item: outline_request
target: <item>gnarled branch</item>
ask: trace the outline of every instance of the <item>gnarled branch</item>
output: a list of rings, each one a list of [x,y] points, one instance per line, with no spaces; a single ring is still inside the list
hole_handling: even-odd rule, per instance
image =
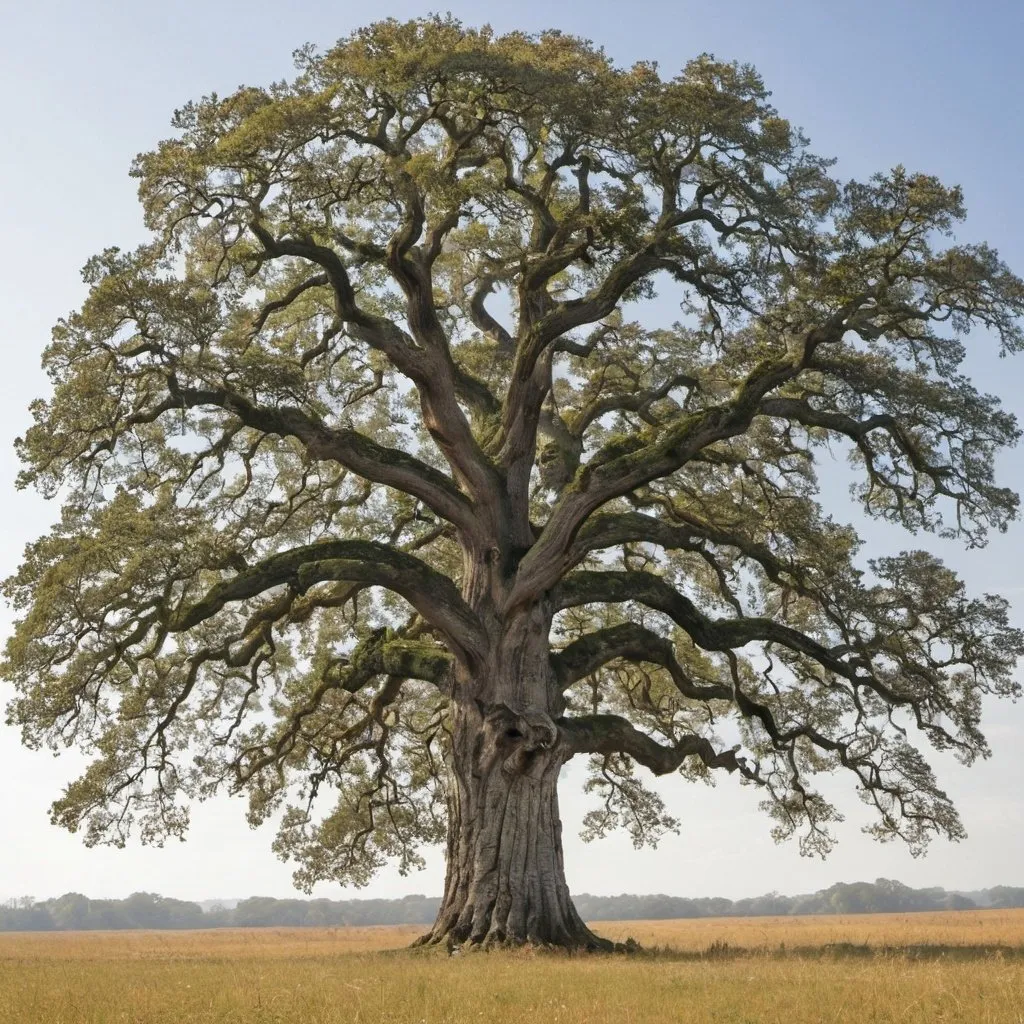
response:
[[[610,713],[557,719],[560,734],[572,753],[615,754],[626,754],[657,775],[669,774],[679,768],[688,757],[698,757],[709,768],[722,768],[731,773],[737,771],[747,778],[758,781],[757,773],[737,753],[738,748],[718,752],[707,738],[691,734],[680,736],[670,744],[663,744],[633,726],[626,718]]]
[[[443,633],[452,650],[471,663],[483,660],[486,642],[479,619],[462,599],[455,584],[414,556],[377,542],[357,540],[319,542],[271,556],[237,574],[234,578],[212,586],[202,598],[167,615],[166,626],[172,632],[186,631],[217,613],[228,603],[246,600],[277,586],[288,586],[301,593],[318,583],[332,580],[361,582],[384,587],[401,595],[432,625]]]

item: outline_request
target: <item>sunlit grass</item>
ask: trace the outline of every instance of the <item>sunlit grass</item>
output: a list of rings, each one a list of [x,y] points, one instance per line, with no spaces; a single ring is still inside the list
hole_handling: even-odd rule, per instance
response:
[[[0,935],[0,1021],[69,1023],[118,1021],[136,1024],[305,1022],[401,1022],[407,1024],[490,1021],[615,1022],[775,1022],[970,1021],[1024,1024],[1024,911],[935,914],[598,923],[595,930],[614,938],[635,937],[645,945],[671,948],[657,955],[582,957],[529,953],[475,954],[451,959],[441,953],[401,950],[422,928],[286,929]]]

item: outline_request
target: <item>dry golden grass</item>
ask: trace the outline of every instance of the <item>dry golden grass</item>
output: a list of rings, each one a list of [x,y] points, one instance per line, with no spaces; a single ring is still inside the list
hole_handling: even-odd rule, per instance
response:
[[[724,918],[688,920],[603,922],[594,924],[595,931],[618,941],[632,935],[642,946],[668,946],[680,951],[702,951],[715,944],[725,943],[732,947],[757,950],[846,944],[878,947],[935,946],[1000,946],[1024,949],[1024,910],[788,917]]]
[[[853,1022],[982,1022],[1024,1024],[1024,911],[831,918],[773,918],[603,923],[595,928],[611,938],[632,935],[646,945],[672,948],[656,955],[584,957],[522,953],[476,954],[450,959],[438,952],[383,951],[405,946],[420,928],[290,929],[0,935],[0,1022],[175,1024],[192,1021],[201,1024],[341,1024],[550,1021],[559,1024],[710,1022],[721,1024]]]

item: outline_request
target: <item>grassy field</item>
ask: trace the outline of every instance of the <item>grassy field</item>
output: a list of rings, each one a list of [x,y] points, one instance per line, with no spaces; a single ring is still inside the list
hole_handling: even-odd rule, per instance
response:
[[[28,933],[0,935],[0,1022],[175,1024],[381,1022],[408,1024],[541,1021],[604,1024],[679,1022],[819,1024],[823,1022],[990,1022],[1024,1024],[1024,910],[934,914],[597,923],[594,929],[612,938],[636,937],[647,949],[637,956],[573,957],[532,953],[473,954],[461,957],[402,949],[421,928],[273,929],[190,932]]]

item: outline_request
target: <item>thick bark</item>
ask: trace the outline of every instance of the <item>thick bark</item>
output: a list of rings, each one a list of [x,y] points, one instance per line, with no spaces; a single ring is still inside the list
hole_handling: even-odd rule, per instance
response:
[[[488,646],[484,658],[452,665],[452,733],[449,757],[449,804],[446,885],[435,926],[417,943],[482,946],[531,944],[581,950],[604,950],[614,948],[589,930],[573,907],[564,872],[557,787],[561,767],[576,750],[555,723],[565,710],[563,688],[555,673],[550,650],[552,606],[546,598],[518,608],[508,607],[512,540],[476,559],[468,550],[461,597],[478,618]]]
[[[563,694],[551,661],[549,642],[552,610],[546,601],[510,612],[502,606],[506,595],[505,558],[491,558],[476,563],[464,582],[463,595],[478,616],[489,641],[483,664],[454,667],[446,886],[443,901],[433,929],[419,942],[484,945],[553,945],[573,949],[604,949],[612,946],[587,929],[572,904],[564,873],[557,788],[561,767],[575,751],[554,723],[564,710]]]
[[[559,770],[571,753],[548,714],[536,709],[513,710],[504,704],[459,709],[453,738],[446,884],[442,905],[432,930],[418,941],[422,944],[475,945],[485,946],[529,944],[591,950],[612,949],[612,944],[590,932],[574,908],[564,874],[557,792]]]

